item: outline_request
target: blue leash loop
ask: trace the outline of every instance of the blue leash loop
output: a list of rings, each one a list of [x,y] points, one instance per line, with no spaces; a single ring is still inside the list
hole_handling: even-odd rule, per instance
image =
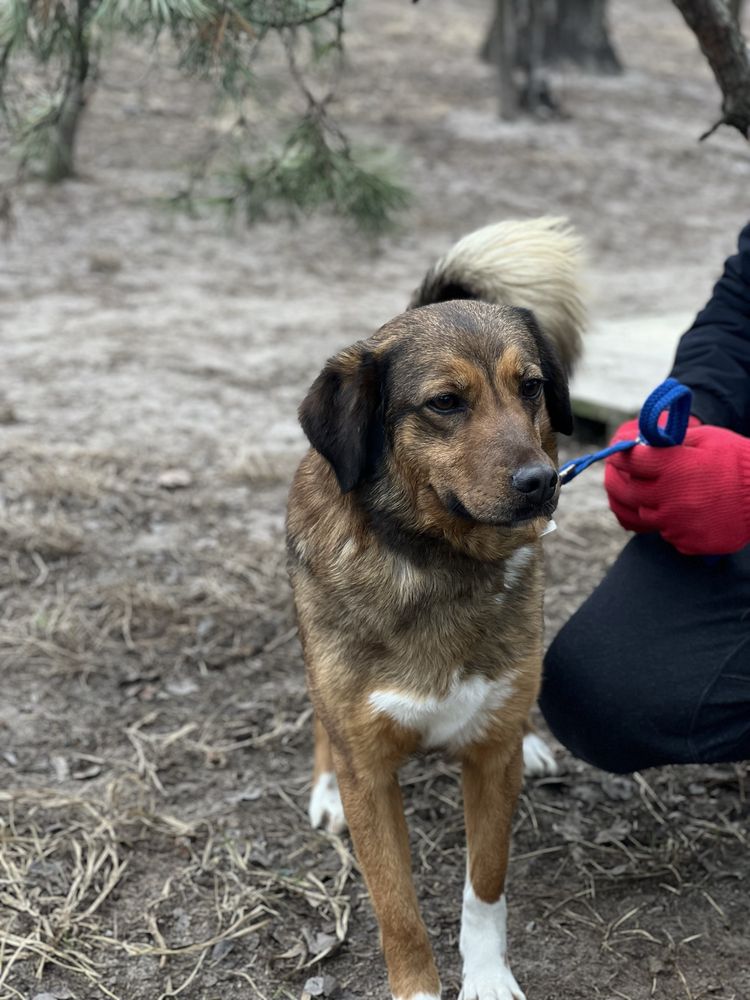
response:
[[[671,447],[682,443],[687,430],[690,413],[692,394],[690,389],[675,379],[670,377],[654,389],[643,404],[639,418],[639,433],[636,439],[616,443],[602,450],[585,455],[564,464],[559,470],[560,480],[563,485],[571,481],[591,465],[617,452],[628,450],[639,444],[646,444],[655,447]],[[665,411],[668,415],[665,427],[659,427],[659,418]]]

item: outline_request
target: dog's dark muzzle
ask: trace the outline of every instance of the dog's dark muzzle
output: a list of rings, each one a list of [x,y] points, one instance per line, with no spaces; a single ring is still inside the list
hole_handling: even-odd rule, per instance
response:
[[[520,489],[514,476],[513,488],[495,508],[481,513],[471,510],[454,493],[449,493],[443,500],[445,507],[453,514],[463,520],[478,524],[509,528],[537,518],[550,518],[555,512],[559,495],[559,478],[556,471],[543,466],[538,473],[520,476],[520,482],[526,489]],[[518,471],[525,473],[526,469]]]
[[[515,503],[514,515],[511,521],[515,524],[541,517],[550,518],[555,511],[559,495],[560,480],[556,468],[540,463],[521,467],[510,477]]]
[[[537,464],[520,467],[513,475],[511,481],[514,490],[521,495],[524,504],[532,508],[541,509],[554,498],[558,486],[559,476],[555,469],[547,465]]]

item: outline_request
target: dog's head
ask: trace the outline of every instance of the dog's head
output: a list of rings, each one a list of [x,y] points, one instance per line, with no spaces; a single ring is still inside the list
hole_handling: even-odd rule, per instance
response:
[[[511,529],[537,518],[550,518],[559,495],[554,432],[571,433],[572,420],[566,375],[556,350],[528,310],[455,300],[410,311],[390,322],[370,339],[354,345],[329,360],[300,407],[300,420],[312,446],[330,462],[343,493],[365,487],[381,506],[392,506],[412,528],[441,536],[468,525]]]

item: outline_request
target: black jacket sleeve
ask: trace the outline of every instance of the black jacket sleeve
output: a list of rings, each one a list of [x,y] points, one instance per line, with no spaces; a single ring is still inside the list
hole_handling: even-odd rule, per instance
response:
[[[689,331],[681,338],[671,374],[693,390],[692,410],[704,423],[718,425],[750,437],[750,223],[741,232],[739,238],[739,252],[726,261],[723,274],[715,286],[711,300],[698,315]]]

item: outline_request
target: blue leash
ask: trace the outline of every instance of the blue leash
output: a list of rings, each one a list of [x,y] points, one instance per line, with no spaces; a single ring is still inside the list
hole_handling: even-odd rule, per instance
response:
[[[653,390],[644,403],[639,416],[639,433],[636,439],[619,442],[599,451],[588,454],[568,462],[559,469],[561,484],[566,484],[576,477],[591,465],[617,452],[628,450],[639,444],[646,444],[655,447],[669,447],[681,444],[686,434],[690,413],[692,394],[689,388],[673,378],[669,378]],[[663,428],[658,425],[659,417],[666,411],[668,415],[666,424]]]

